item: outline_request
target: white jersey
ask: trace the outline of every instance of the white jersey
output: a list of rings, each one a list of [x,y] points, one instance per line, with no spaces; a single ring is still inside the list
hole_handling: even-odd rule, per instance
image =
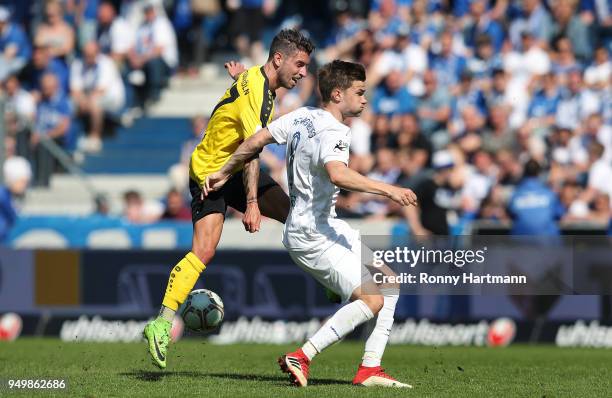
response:
[[[318,108],[302,107],[279,118],[267,127],[278,144],[287,144],[287,172],[291,209],[284,228],[283,244],[289,249],[298,250],[321,249],[320,245],[325,241],[336,241],[340,231],[347,231],[348,224],[336,219],[335,204],[339,189],[331,182],[325,167],[326,162],[340,161],[348,165],[351,135],[349,127],[341,123],[329,112]]]

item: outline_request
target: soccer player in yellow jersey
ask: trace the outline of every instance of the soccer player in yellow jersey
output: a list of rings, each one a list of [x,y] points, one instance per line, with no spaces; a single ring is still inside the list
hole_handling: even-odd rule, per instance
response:
[[[270,176],[259,172],[259,159],[255,157],[246,162],[243,168],[236,168],[231,178],[221,190],[204,197],[201,188],[206,176],[221,169],[242,142],[271,121],[273,114],[275,90],[282,87],[290,90],[306,75],[311,53],[314,47],[309,39],[296,30],[282,30],[273,38],[267,62],[262,66],[255,66],[241,73],[214,108],[204,137],[192,154],[190,166],[190,189],[192,197],[192,217],[194,233],[191,250],[171,271],[159,316],[146,325],[143,334],[148,341],[149,351],[155,365],[165,369],[171,323],[175,313],[191,291],[201,273],[213,258],[221,235],[226,209],[230,206],[244,213],[243,223],[246,230],[252,233],[259,230],[261,214],[284,223],[289,211],[289,198]]]

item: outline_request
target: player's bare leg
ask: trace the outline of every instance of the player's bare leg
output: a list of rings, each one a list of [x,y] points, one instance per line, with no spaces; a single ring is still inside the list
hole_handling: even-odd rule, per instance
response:
[[[178,308],[185,300],[193,288],[200,275],[214,256],[222,231],[224,219],[224,215],[220,213],[213,213],[207,215],[195,223],[192,245],[192,249],[171,271],[159,316],[154,320],[148,323],[145,328],[143,334],[148,341],[149,351],[155,365],[163,369],[166,365],[166,355],[170,337],[170,331],[172,320]]]

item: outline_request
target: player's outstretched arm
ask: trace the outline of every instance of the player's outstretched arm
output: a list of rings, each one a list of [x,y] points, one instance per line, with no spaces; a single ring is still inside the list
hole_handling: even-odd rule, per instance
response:
[[[346,166],[342,161],[330,161],[324,164],[332,183],[341,188],[352,191],[371,193],[381,195],[389,198],[402,206],[417,205],[417,198],[412,190],[398,187],[371,179],[362,175]]]
[[[264,146],[275,141],[271,134],[267,128],[263,128],[243,142],[236,150],[230,158],[221,169],[217,172],[207,176],[202,188],[205,196],[210,192],[219,190],[227,181],[231,176],[233,171],[240,165],[251,158],[262,150]]]

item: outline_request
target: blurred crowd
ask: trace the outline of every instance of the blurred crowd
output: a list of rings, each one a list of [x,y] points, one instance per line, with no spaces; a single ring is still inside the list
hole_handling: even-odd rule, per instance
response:
[[[612,192],[612,6],[609,0],[341,0],[304,2],[280,0],[62,0],[12,2],[0,8],[0,79],[7,101],[6,117],[9,136],[8,152],[33,161],[34,184],[45,185],[54,166],[45,141],[93,152],[100,151],[103,136],[117,123],[154,103],[173,72],[190,77],[219,50],[233,49],[246,66],[264,62],[270,38],[281,28],[298,28],[308,32],[317,44],[309,74],[293,91],[279,90],[276,100],[277,117],[302,105],[317,105],[316,67],[337,58],[357,61],[367,66],[369,110],[352,121],[351,167],[376,179],[411,187],[421,197],[421,209],[410,213],[374,196],[343,192],[338,201],[339,216],[378,219],[392,216],[405,217],[413,230],[422,234],[443,233],[478,219],[504,222],[524,218],[527,224],[541,216],[564,223],[587,222],[602,225],[609,224]],[[271,145],[260,155],[264,165],[278,181],[284,180],[284,148]],[[179,176],[186,166],[188,156],[184,155],[172,173]],[[195,141],[207,121],[194,119]],[[74,133],[75,120],[85,134]],[[189,153],[193,142],[188,142],[182,152]]]
[[[418,234],[443,233],[463,233],[474,219],[502,222],[514,221],[514,232],[526,234],[557,234],[559,223],[588,223],[606,227],[609,223],[612,198],[612,7],[609,1],[541,0],[506,1],[470,0],[450,2],[417,0],[371,0],[368,13],[361,15],[353,11],[352,2],[339,2],[331,30],[317,50],[316,60],[319,64],[338,58],[359,61],[367,67],[370,110],[360,118],[352,120],[351,167],[376,179],[413,188],[421,200],[420,209],[402,210],[377,196],[343,192],[338,201],[339,216],[378,219],[394,216],[405,217],[411,229]],[[279,92],[277,114],[281,114],[304,104],[315,104],[312,77],[290,92]],[[279,178],[284,175],[283,151],[271,149],[261,157]]]
[[[161,91],[178,64],[178,54],[175,30],[165,11],[161,1],[144,1],[50,0],[46,1],[14,1],[0,7],[0,82],[6,102],[5,122],[8,138],[7,145],[9,157],[14,155],[29,159],[34,169],[34,186],[48,186],[50,175],[58,168],[53,155],[57,150],[99,152],[102,148],[102,137],[112,134],[115,128],[140,114],[159,99]]]

